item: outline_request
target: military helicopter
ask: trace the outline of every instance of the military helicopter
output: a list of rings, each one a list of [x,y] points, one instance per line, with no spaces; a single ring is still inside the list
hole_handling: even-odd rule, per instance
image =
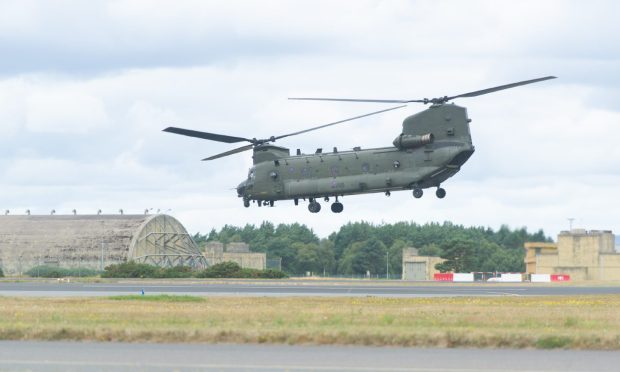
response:
[[[425,189],[434,187],[436,196],[441,199],[447,195],[441,184],[457,173],[474,152],[466,108],[448,102],[458,98],[472,97],[556,78],[547,76],[453,96],[447,96],[429,99],[399,100],[332,98],[288,98],[294,100],[394,103],[401,105],[287,134],[260,139],[239,137],[171,127],[162,130],[171,133],[226,143],[248,142],[250,144],[202,159],[212,160],[253,149],[253,167],[249,169],[247,178],[235,188],[245,207],[254,203],[258,206],[274,206],[275,201],[292,199],[297,206],[300,200],[307,200],[310,213],[317,213],[321,210],[320,199],[329,202],[330,198],[334,198],[331,208],[332,212],[339,213],[344,210],[339,198],[349,195],[372,193],[383,193],[389,197],[392,191],[411,190],[415,198],[422,198]],[[272,145],[278,140],[358,119],[405,107],[409,103],[431,104],[429,108],[403,119],[402,131],[393,141],[393,146],[368,149],[357,147],[347,151],[339,151],[335,146],[331,152],[323,152],[320,148],[311,154],[303,154],[298,148],[295,155],[291,155],[288,148]]]

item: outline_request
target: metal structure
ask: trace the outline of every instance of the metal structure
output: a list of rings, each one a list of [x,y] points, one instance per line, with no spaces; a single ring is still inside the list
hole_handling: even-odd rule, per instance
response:
[[[50,265],[68,268],[76,268],[80,267],[101,270],[111,264],[116,264],[132,260],[164,267],[183,265],[198,268],[205,268],[207,263],[194,242],[180,222],[169,215],[126,215],[82,215],[0,215],[0,266],[6,275],[20,275],[35,266]]]
[[[163,214],[155,216],[146,220],[140,228],[138,234],[134,235],[129,248],[129,258],[134,261],[162,267],[187,266],[195,268],[203,268],[207,266],[205,258],[200,252],[197,246],[185,229],[177,220],[170,216]]]

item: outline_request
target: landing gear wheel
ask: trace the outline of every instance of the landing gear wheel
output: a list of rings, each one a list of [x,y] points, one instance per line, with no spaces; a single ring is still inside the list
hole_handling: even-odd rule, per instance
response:
[[[321,210],[321,206],[318,202],[314,201],[308,205],[308,210],[312,213],[317,213]]]
[[[436,196],[441,199],[445,197],[446,195],[446,190],[440,187],[436,189]]]
[[[419,188],[415,188],[413,191],[413,196],[418,199],[422,197],[423,195],[423,190]]]
[[[244,199],[243,202],[244,207],[248,208],[250,205],[250,201],[248,199]]]
[[[332,202],[331,208],[332,212],[337,213],[341,213],[343,210],[343,204],[339,202],[334,202],[333,204]]]
[[[274,206],[274,201],[272,200],[269,201],[269,206],[272,207]]]

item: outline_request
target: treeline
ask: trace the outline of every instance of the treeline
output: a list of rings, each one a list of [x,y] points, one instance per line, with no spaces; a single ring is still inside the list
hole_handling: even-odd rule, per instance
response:
[[[265,252],[268,258],[281,258],[282,270],[293,275],[302,275],[307,272],[330,275],[363,275],[368,271],[373,275],[385,276],[388,265],[391,277],[402,273],[402,250],[406,247],[418,247],[420,255],[441,256],[449,260],[442,268],[446,271],[453,269],[461,272],[482,271],[521,272],[525,269],[523,244],[528,241],[546,242],[551,241],[542,230],[530,234],[525,228],[513,230],[503,225],[498,231],[482,227],[466,227],[448,222],[421,225],[408,222],[376,225],[364,222],[349,223],[322,240],[307,226],[295,223],[275,225],[264,221],[260,226],[250,225],[239,227],[226,225],[218,231],[214,229],[208,234],[195,234],[193,238],[201,247],[210,241],[248,243],[252,252]]]

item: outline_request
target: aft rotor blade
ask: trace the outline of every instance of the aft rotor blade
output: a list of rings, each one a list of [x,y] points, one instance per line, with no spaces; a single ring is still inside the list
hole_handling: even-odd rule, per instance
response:
[[[406,105],[398,106],[378,111],[346,119],[326,124],[311,128],[300,131],[279,136],[275,137],[275,139],[280,139],[285,137],[297,135],[324,128],[327,127],[346,122],[378,114],[385,112],[402,108],[407,106]]]
[[[557,78],[554,76],[548,76],[546,77],[540,78],[518,82],[499,86],[482,90],[462,94],[455,96],[449,97],[445,100],[451,100],[456,98],[467,97],[473,97],[482,95],[502,90],[507,89],[513,88],[519,86]]]
[[[227,156],[238,153],[246,151],[253,148],[254,147],[252,144],[248,145],[247,145],[231,150],[215,155],[209,157],[201,160],[205,161],[212,160]]]
[[[211,133],[180,128],[174,127],[169,127],[163,130],[163,131],[171,133],[193,137],[221,142],[228,143],[234,143],[246,141],[248,142],[252,142],[252,140],[240,137],[231,136]]]
[[[301,100],[324,101],[360,102],[389,103],[422,103],[426,104],[430,103],[435,104],[441,104],[456,98],[473,97],[490,93],[523,85],[530,84],[556,78],[555,76],[548,76],[546,77],[540,78],[518,82],[472,92],[449,97],[447,96],[429,99],[401,100],[391,100],[369,99],[330,98],[288,98],[291,100]]]
[[[384,103],[412,103],[417,102],[424,103],[424,100],[390,100],[368,99],[359,99],[337,98],[302,98],[292,97],[288,100],[295,100],[318,101],[329,101],[352,102],[361,102]]]

